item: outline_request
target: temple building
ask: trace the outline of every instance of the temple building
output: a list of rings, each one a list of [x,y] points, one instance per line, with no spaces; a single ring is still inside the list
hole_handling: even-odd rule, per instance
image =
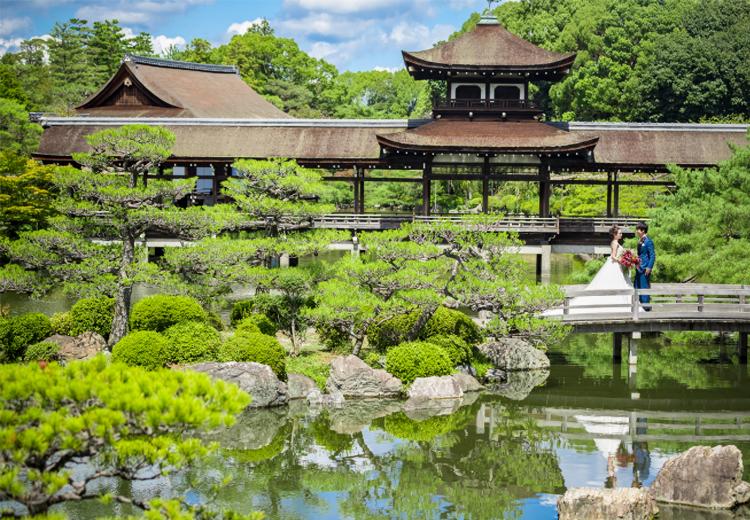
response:
[[[164,126],[177,136],[172,156],[162,169],[172,169],[172,176],[196,176],[198,180],[194,203],[211,204],[220,200],[220,183],[232,174],[231,165],[238,158],[284,157],[297,160],[301,165],[332,170],[327,180],[353,184],[355,211],[365,212],[364,185],[368,182],[409,182],[422,184],[421,214],[430,215],[432,183],[451,180],[482,181],[482,210],[488,211],[491,183],[521,181],[539,184],[539,217],[550,216],[550,192],[554,185],[577,184],[607,185],[607,216],[618,216],[619,186],[644,184],[669,185],[671,180],[632,179],[632,172],[660,173],[671,164],[700,168],[713,166],[732,155],[729,143],[745,145],[748,125],[545,122],[542,111],[529,97],[530,86],[536,82],[555,82],[568,75],[576,54],[561,54],[545,50],[508,32],[494,17],[484,16],[474,29],[425,51],[403,52],[404,63],[412,77],[443,82],[445,91],[434,100],[432,118],[421,120],[368,120],[296,119],[287,115],[243,83],[235,66],[206,65],[127,55],[118,71],[99,91],[78,107],[72,117],[46,117],[41,121],[45,129],[36,158],[47,163],[72,163],[72,153],[87,150],[86,136],[101,129],[135,123]],[[371,170],[412,170],[415,174],[409,178],[368,175]],[[589,172],[600,172],[595,179]]]

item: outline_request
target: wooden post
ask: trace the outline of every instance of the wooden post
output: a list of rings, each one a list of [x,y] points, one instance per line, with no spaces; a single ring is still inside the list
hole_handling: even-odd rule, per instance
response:
[[[567,296],[566,296],[564,300],[563,309],[563,315],[569,315],[571,298]]]
[[[354,177],[352,182],[353,188],[353,213],[358,214],[359,212],[359,198],[360,194],[359,185],[358,168],[355,167],[354,173]]]
[[[365,175],[366,169],[359,169],[360,173],[359,188],[360,191],[359,196],[359,213],[364,215],[365,211]]]
[[[425,217],[430,215],[431,198],[431,170],[432,166],[430,161],[423,163],[422,204],[422,213]]]
[[[613,205],[613,217],[619,217],[619,189],[618,176],[618,172],[614,172],[613,177],[613,200],[614,198]]]
[[[700,294],[698,296],[698,306],[697,308],[698,312],[703,312],[704,310],[704,295]]]
[[[550,180],[549,169],[549,165],[543,161],[539,168],[539,175],[540,179],[539,184],[539,217],[546,218],[550,216],[550,198],[551,192],[549,178]]]
[[[639,317],[640,302],[639,299],[639,289],[634,289],[633,292],[631,305],[632,311],[632,316],[634,321],[637,321]]]
[[[623,333],[616,333],[618,332],[612,334],[613,343],[612,341],[613,350],[612,355],[613,363],[617,364],[621,363],[622,351],[622,345]]]
[[[489,182],[489,158],[488,156],[484,158],[482,169],[482,213],[488,213]]]
[[[748,332],[739,332],[738,343],[737,350],[738,348],[738,355],[740,364],[745,365],[747,364],[748,356]]]
[[[637,365],[637,342],[641,336],[640,332],[634,332],[630,334],[629,340],[629,344],[628,361],[629,365]]]
[[[607,193],[606,212],[606,216],[612,218],[612,173],[608,171],[607,176]]]
[[[540,279],[542,284],[549,284],[551,281],[551,264],[552,246],[548,244],[544,244],[541,246],[542,252],[539,256],[541,264],[540,265]]]

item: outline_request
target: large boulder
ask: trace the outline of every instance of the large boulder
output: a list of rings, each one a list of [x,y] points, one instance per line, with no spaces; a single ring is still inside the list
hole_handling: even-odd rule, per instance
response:
[[[59,352],[60,358],[64,361],[82,360],[91,358],[105,351],[106,347],[106,341],[101,335],[95,332],[85,332],[75,337],[56,334],[44,340],[46,342],[51,342],[55,343],[60,347]]]
[[[742,453],[735,445],[709,447],[705,446],[696,446],[677,456],[668,460],[659,472],[650,489],[650,493],[657,501],[717,509],[727,509],[750,502],[750,484],[742,480],[743,470]]]
[[[545,383],[550,374],[549,370],[534,370],[530,371],[513,371],[505,373],[505,381],[499,384],[488,383],[488,389],[494,394],[502,396],[508,399],[519,401],[525,399],[536,387]]]
[[[464,393],[473,392],[478,392],[484,388],[473,376],[463,373],[459,372],[451,376],[458,384],[461,389]]]
[[[287,385],[278,379],[269,366],[253,362],[205,362],[188,367],[195,371],[206,373],[212,377],[236,384],[244,391],[250,394],[253,399],[248,408],[262,408],[282,405],[288,403],[288,396]]]
[[[544,369],[550,368],[550,361],[544,353],[523,339],[509,337],[499,339],[479,345],[478,348],[496,367],[505,371],[518,371]]]
[[[659,512],[655,501],[644,488],[619,488],[615,489],[595,488],[573,488],[567,490],[565,494],[558,500],[557,505],[559,520],[597,520],[606,519],[629,520],[651,520]]]
[[[319,390],[316,383],[310,378],[301,374],[289,373],[287,383],[288,397],[290,400],[297,399],[306,399],[309,394],[315,390]]]
[[[324,394],[318,389],[316,388],[308,394],[306,398],[309,404],[312,406],[318,407],[339,408],[343,406],[346,400],[343,394],[339,391],[334,391],[330,393]]]
[[[328,416],[330,420],[330,429],[338,433],[350,435],[360,432],[367,427],[376,419],[390,415],[401,410],[403,406],[401,400],[391,399],[358,399],[347,401],[345,406],[329,409]]]
[[[452,376],[431,376],[433,377],[419,378],[415,379],[407,393],[409,399],[431,400],[440,399],[459,399],[463,397],[463,391],[458,381]]]
[[[330,374],[326,384],[327,391],[331,394],[339,392],[346,397],[372,398],[377,397],[394,397],[400,395],[402,388],[401,381],[382,369],[373,369],[356,356],[349,355],[334,358],[331,363]]]

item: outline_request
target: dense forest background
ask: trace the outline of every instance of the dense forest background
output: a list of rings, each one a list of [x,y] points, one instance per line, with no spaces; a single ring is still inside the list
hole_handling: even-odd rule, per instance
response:
[[[571,74],[557,85],[540,85],[531,95],[546,108],[547,119],[613,121],[743,122],[750,120],[750,0],[529,0],[503,3],[493,11],[510,31],[536,44],[554,51],[579,53]],[[293,39],[277,37],[267,21],[217,47],[202,38],[193,39],[184,49],[171,48],[164,57],[179,60],[237,65],[244,81],[276,105],[296,117],[375,118],[423,117],[430,114],[430,83],[413,81],[406,71],[339,72],[333,64],[307,55]],[[142,32],[129,40],[116,20],[97,22],[73,19],[55,24],[48,40],[34,39],[23,42],[18,52],[4,54],[0,60],[0,97],[15,99],[29,111],[47,111],[65,114],[99,88],[117,68],[125,53],[154,56],[150,35]],[[451,38],[472,28],[480,17],[475,12]]]

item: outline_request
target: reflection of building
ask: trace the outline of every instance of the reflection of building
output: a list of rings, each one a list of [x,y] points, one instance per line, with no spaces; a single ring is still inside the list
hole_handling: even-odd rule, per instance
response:
[[[118,71],[98,93],[77,108],[73,117],[43,119],[45,130],[36,157],[46,162],[71,162],[71,153],[86,150],[85,136],[102,129],[132,123],[162,125],[176,134],[176,143],[167,168],[175,167],[174,174],[199,177],[197,200],[209,203],[217,201],[219,184],[231,174],[230,165],[237,158],[290,157],[307,166],[327,168],[339,172],[327,179],[352,183],[356,212],[364,212],[364,182],[413,182],[422,185],[421,212],[430,213],[432,184],[456,180],[469,180],[481,183],[482,209],[488,210],[488,197],[496,183],[533,182],[539,186],[539,215],[548,215],[551,188],[572,184],[599,184],[607,187],[607,213],[617,216],[620,185],[665,182],[627,178],[630,172],[663,172],[670,163],[694,166],[714,165],[730,156],[726,143],[745,143],[746,125],[559,123],[540,122],[543,108],[535,105],[529,95],[531,85],[554,82],[568,74],[576,55],[550,52],[511,34],[492,17],[483,17],[476,27],[450,41],[424,51],[403,53],[406,67],[415,78],[444,81],[445,93],[435,98],[431,120],[309,120],[289,118],[243,83],[235,67],[186,63],[128,56]],[[395,179],[386,175],[375,178],[366,173],[373,169],[407,169],[415,171],[414,177]]]

